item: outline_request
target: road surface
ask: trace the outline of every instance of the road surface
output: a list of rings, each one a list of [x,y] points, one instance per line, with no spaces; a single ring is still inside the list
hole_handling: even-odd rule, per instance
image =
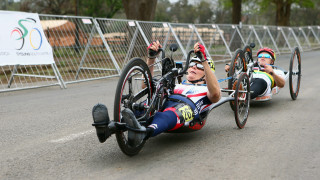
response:
[[[91,109],[98,102],[106,104],[109,109],[109,114],[113,118],[113,104],[115,91],[118,78],[112,78],[75,84],[69,84],[67,90],[61,90],[57,87],[52,87],[12,92],[0,93],[0,167],[0,179],[131,179],[260,179],[318,179],[320,175],[320,98],[319,94],[320,86],[319,63],[320,52],[302,52],[302,79],[300,93],[297,100],[291,100],[288,84],[269,102],[251,102],[250,115],[245,128],[240,130],[236,127],[233,112],[227,103],[213,110],[210,114],[205,127],[198,132],[182,134],[162,134],[149,140],[139,154],[134,157],[128,157],[121,152],[118,146],[114,135],[103,144],[99,143],[92,126]],[[278,55],[277,65],[288,70],[290,55]],[[224,64],[216,64],[218,78],[225,78]],[[225,88],[226,83],[220,85]]]

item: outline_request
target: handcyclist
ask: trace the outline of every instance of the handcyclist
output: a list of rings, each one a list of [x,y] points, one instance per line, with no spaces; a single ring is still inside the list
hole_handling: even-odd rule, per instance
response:
[[[254,71],[252,75],[252,79],[250,83],[250,91],[252,91],[251,95],[251,99],[255,99],[256,97],[260,97],[271,94],[272,92],[271,93],[272,88],[276,86],[280,88],[284,87],[285,84],[284,73],[282,70],[273,69],[272,66],[276,60],[276,56],[274,52],[271,48],[265,47],[266,48],[261,48],[257,53],[258,60],[255,64],[253,68]],[[230,68],[230,64],[226,64],[225,69],[226,72],[228,72]]]
[[[212,60],[206,57],[205,51],[205,47],[199,43],[194,44],[194,52],[199,56],[204,57],[200,59],[196,56],[191,58],[187,72],[186,78],[187,79],[180,84],[176,84],[173,94],[169,96],[168,101],[164,104],[163,111],[156,113],[153,117],[150,124],[146,127],[140,125],[135,116],[134,112],[127,108],[121,112],[124,121],[128,124],[133,124],[135,129],[140,129],[142,132],[137,132],[128,130],[128,138],[131,143],[137,144],[143,139],[155,136],[163,132],[177,129],[183,126],[185,121],[189,121],[196,118],[200,119],[200,113],[208,110],[207,105],[218,102],[220,99],[220,87],[214,72],[214,64]],[[106,105],[98,104],[93,109],[93,118],[95,123],[104,122],[109,122]],[[155,59],[159,53],[158,49],[162,47],[159,41],[155,41],[148,46],[148,55],[147,64],[150,65],[155,63]],[[101,143],[105,141],[111,134],[111,133],[107,126],[103,128],[96,127],[98,137]],[[151,74],[153,74],[153,66],[150,67]],[[187,112],[187,117],[185,112]]]

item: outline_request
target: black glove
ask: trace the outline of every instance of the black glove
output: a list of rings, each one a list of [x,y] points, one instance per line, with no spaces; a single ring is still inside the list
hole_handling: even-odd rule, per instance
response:
[[[148,48],[148,58],[153,59],[157,57],[159,53],[159,51],[155,51],[150,48],[153,44],[152,42],[148,47],[147,50]]]
[[[196,54],[199,59],[201,59],[201,61],[203,61],[207,60],[207,59],[205,51],[205,47],[201,44],[199,42],[199,50]]]

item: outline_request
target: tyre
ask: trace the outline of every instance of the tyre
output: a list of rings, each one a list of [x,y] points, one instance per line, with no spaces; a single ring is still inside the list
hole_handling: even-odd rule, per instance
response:
[[[250,101],[250,87],[249,78],[247,74],[245,73],[241,73],[237,81],[234,98],[234,105],[233,109],[234,109],[235,120],[237,125],[240,129],[244,128],[245,124],[246,124],[249,113]]]
[[[123,70],[121,74],[118,82],[115,96],[114,109],[114,121],[123,123],[123,120],[121,118],[121,111],[126,108],[130,109],[134,112],[136,116],[144,116],[145,111],[141,110],[139,105],[149,105],[150,101],[152,97],[152,77],[149,69],[146,63],[142,59],[138,58],[132,58],[128,63]],[[119,146],[123,153],[129,156],[137,155],[143,147],[145,143],[143,140],[140,144],[134,146],[130,146],[128,142],[128,132],[125,130],[116,130],[116,138]]]
[[[168,58],[166,58],[162,60],[162,76],[163,76],[167,73],[171,71],[175,66],[175,65],[172,59]]]
[[[247,68],[243,53],[243,50],[239,49],[237,49],[231,61],[230,68],[228,72],[228,76],[232,78],[228,80],[228,88],[229,90],[233,89],[234,90],[235,88],[235,84],[238,77],[240,73],[248,71],[247,70]],[[233,111],[234,109],[234,101],[230,101],[230,105],[232,109]],[[231,94],[230,92],[229,94]]]
[[[162,60],[162,76],[163,76],[169,72],[171,72],[174,67],[175,69],[175,64],[173,60],[169,58],[166,58]],[[173,89],[175,85],[175,81],[171,81],[171,85],[172,89]]]
[[[252,53],[252,48],[248,45],[246,45],[243,50],[244,54],[245,61],[248,65],[249,62],[253,62]]]
[[[301,59],[300,52],[298,47],[295,47],[294,51],[292,53],[291,60],[290,58],[289,76],[289,85],[290,93],[292,100],[296,100],[299,92],[301,79]]]

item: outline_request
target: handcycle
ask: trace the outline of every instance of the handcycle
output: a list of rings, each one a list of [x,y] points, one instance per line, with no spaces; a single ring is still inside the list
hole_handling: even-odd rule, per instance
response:
[[[174,94],[173,91],[175,86],[175,82],[179,80],[187,71],[189,65],[190,55],[195,52],[192,50],[188,53],[184,68],[179,62],[175,63],[173,59],[165,56],[165,52],[162,48],[158,50],[162,52],[162,58],[160,61],[162,65],[160,78],[153,78],[147,64],[142,59],[137,57],[130,60],[124,68],[121,74],[117,85],[114,103],[114,120],[108,124],[100,123],[93,123],[92,125],[97,127],[102,126],[107,126],[116,136],[117,141],[120,148],[123,153],[129,156],[133,156],[139,153],[147,140],[144,139],[137,143],[130,142],[128,136],[128,131],[141,132],[143,130],[134,128],[134,124],[126,124],[121,112],[128,107],[135,115],[140,125],[147,127],[151,123],[150,121],[156,112],[161,112],[166,101],[168,101],[169,96]],[[186,116],[184,124],[181,128],[169,132],[190,132],[200,130],[205,124],[210,111],[228,101],[233,101],[234,114],[236,123],[239,129],[243,129],[247,121],[249,111],[250,95],[249,78],[245,72],[236,77],[237,81],[235,89],[221,89],[222,92],[229,93],[229,96],[221,98],[218,102],[206,107],[208,111],[201,112],[199,119],[187,118],[191,114],[187,112],[181,112],[183,116]],[[170,46],[170,50],[172,53],[177,50],[177,45],[174,44]],[[176,64],[180,64],[181,66],[176,66]]]
[[[246,45],[243,49],[237,49],[231,61],[229,70],[228,75],[232,77],[237,77],[240,73],[245,72],[247,73],[251,82],[253,72],[253,66],[258,65],[259,69],[260,67],[257,61],[255,62],[252,56],[252,49],[256,46],[252,42],[250,45]],[[295,47],[292,52],[290,60],[289,70],[286,70],[278,66],[271,65],[274,69],[278,69],[283,71],[285,75],[284,79],[287,81],[289,80],[289,85],[290,93],[292,100],[296,100],[299,92],[301,79],[301,57],[300,52],[298,47]],[[276,86],[272,88],[271,93],[260,97],[259,96],[252,100],[256,101],[266,101],[271,100],[273,95],[278,94],[280,89],[280,88]],[[228,87],[231,88],[236,79],[232,78],[228,81]]]

